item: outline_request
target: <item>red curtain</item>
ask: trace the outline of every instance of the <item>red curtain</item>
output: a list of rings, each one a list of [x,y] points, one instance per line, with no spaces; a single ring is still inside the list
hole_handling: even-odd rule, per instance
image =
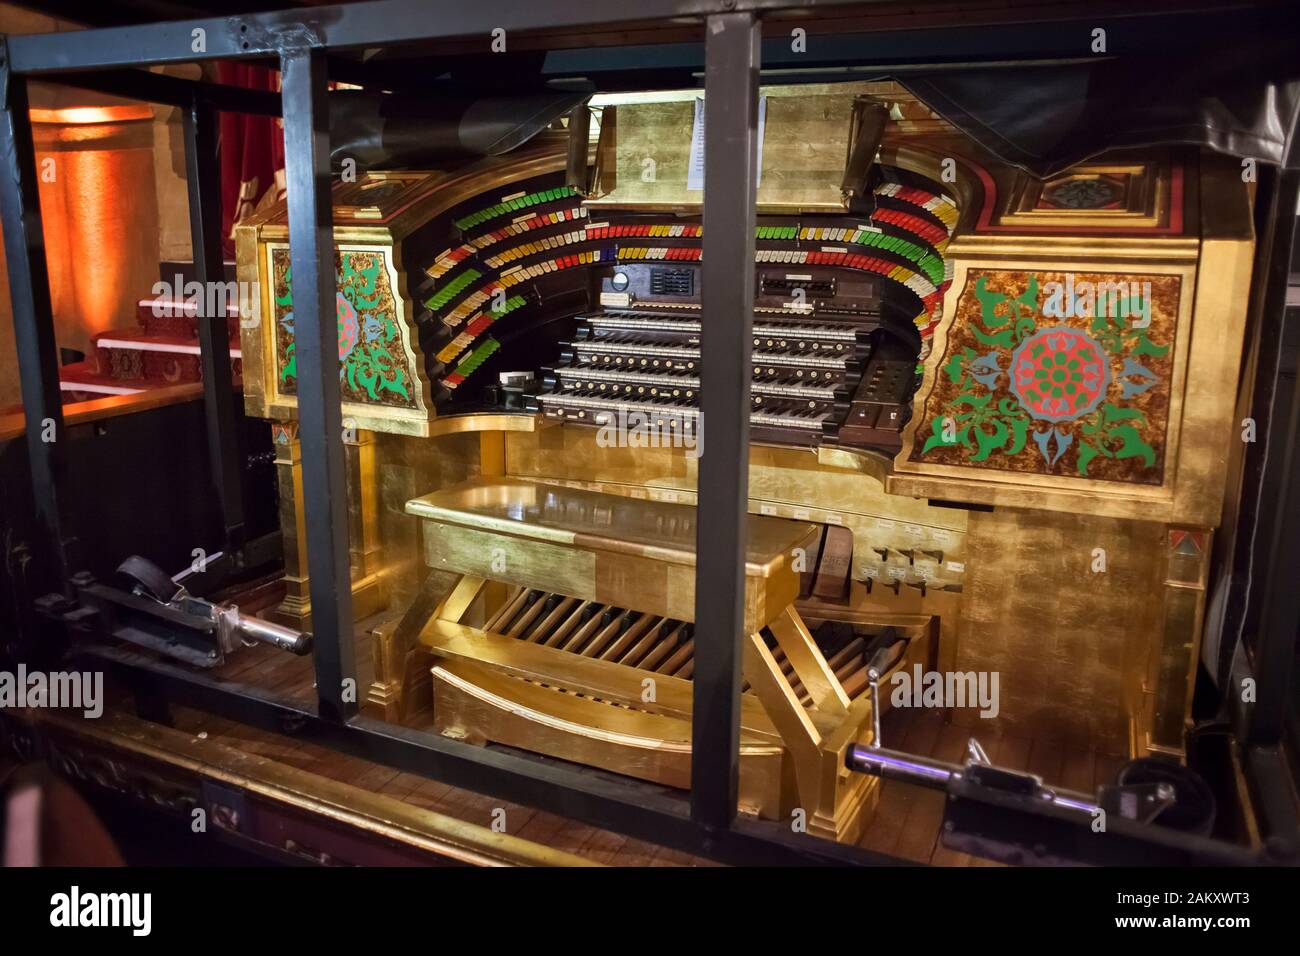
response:
[[[220,115],[220,150],[223,229],[223,252],[228,260],[234,256],[234,225],[265,205],[282,197],[284,190],[284,152],[282,122],[279,118],[223,111]],[[234,61],[219,61],[217,65],[219,83],[279,93],[280,76],[278,71]]]

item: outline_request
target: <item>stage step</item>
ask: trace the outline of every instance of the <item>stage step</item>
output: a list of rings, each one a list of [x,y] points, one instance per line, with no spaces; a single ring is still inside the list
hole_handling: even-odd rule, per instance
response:
[[[156,386],[201,380],[200,344],[197,337],[147,334],[132,330],[117,330],[99,334],[94,341],[97,372],[115,379],[150,382]],[[238,379],[242,374],[242,356],[237,335],[229,344],[233,373]]]
[[[60,385],[65,403],[116,395],[126,395],[183,383],[201,381],[201,355],[198,332],[198,303],[168,294],[142,298],[136,302],[135,319],[139,325],[102,332],[93,337],[91,350],[86,359],[60,368]],[[243,384],[238,299],[232,294],[226,301],[226,323],[235,385]],[[160,263],[160,275],[164,283],[180,292],[193,277],[193,263],[169,262]],[[233,293],[234,263],[225,263],[225,277]]]
[[[120,395],[136,394],[160,386],[156,383],[118,379],[99,373],[93,358],[61,367],[59,371],[61,395],[64,403],[68,404]]]
[[[196,304],[171,297],[143,298],[137,304],[136,320],[147,335],[197,337]],[[239,332],[239,314],[238,303],[232,299],[227,302],[227,324],[232,342],[237,343]]]

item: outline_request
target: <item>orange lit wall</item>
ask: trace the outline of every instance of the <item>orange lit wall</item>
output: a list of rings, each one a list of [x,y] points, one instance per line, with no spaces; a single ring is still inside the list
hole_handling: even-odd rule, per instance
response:
[[[135,302],[149,293],[158,276],[158,210],[154,185],[153,112],[144,104],[31,110],[57,338],[60,346],[89,352],[95,333],[135,325]]]
[[[16,405],[22,400],[18,380],[18,370],[7,273],[2,255],[0,255],[0,410]],[[76,25],[37,11],[0,2],[0,33],[8,35],[55,32],[77,29]],[[63,103],[59,98],[59,88],[33,82],[29,87],[33,105],[40,106],[81,105],[75,102]]]

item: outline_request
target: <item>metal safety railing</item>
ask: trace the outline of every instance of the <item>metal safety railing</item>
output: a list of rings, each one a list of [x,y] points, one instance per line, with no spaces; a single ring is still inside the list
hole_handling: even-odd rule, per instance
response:
[[[0,198],[39,535],[34,564],[48,591],[69,594],[77,560],[59,495],[66,443],[40,441],[42,428],[63,429],[57,357],[27,95],[28,79],[41,78],[184,108],[191,223],[197,279],[215,278],[221,268],[214,120],[219,109],[284,116],[291,262],[294,276],[300,430],[318,708],[308,711],[252,689],[221,687],[202,675],[125,650],[90,646],[83,651],[128,679],[141,676],[156,691],[261,726],[298,731],[374,760],[515,799],[638,836],[736,861],[787,863],[881,863],[888,858],[792,832],[781,824],[737,820],[742,579],[748,456],[749,375],[746,357],[752,319],[757,103],[765,13],[800,8],[812,20],[838,8],[882,6],[858,0],[559,0],[531,3],[491,0],[452,6],[419,0],[384,1],[0,39]],[[690,807],[614,780],[360,717],[344,686],[355,680],[344,465],[335,322],[327,84],[333,52],[481,36],[505,31],[588,29],[686,18],[700,24],[704,91],[712,104],[707,116],[703,307],[713,320],[701,348],[703,411],[709,419],[710,445],[700,464],[696,621],[710,639],[697,645]],[[939,22],[906,35],[876,31],[858,47],[835,40],[837,67],[898,55],[896,47],[924,61],[1069,54],[1084,22],[1065,19],[995,32]],[[206,420],[214,482],[227,548],[242,545],[243,517],[233,456],[235,420],[223,318],[200,324]],[[142,67],[216,59],[276,60],[283,76],[280,96],[149,73]],[[788,44],[789,21],[782,21],[771,43]]]

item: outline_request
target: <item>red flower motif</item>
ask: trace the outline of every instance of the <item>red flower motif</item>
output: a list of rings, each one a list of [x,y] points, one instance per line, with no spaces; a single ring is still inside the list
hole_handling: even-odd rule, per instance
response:
[[[336,303],[338,330],[339,360],[343,361],[357,344],[360,334],[360,326],[356,308],[350,303],[340,291],[336,296]]]
[[[1110,379],[1110,370],[1102,349],[1095,340],[1081,330],[1065,327],[1042,329],[1022,341],[1013,354],[1011,365],[1011,388],[1023,407],[1036,419],[1057,422],[1076,419],[1093,411],[1105,395]]]

